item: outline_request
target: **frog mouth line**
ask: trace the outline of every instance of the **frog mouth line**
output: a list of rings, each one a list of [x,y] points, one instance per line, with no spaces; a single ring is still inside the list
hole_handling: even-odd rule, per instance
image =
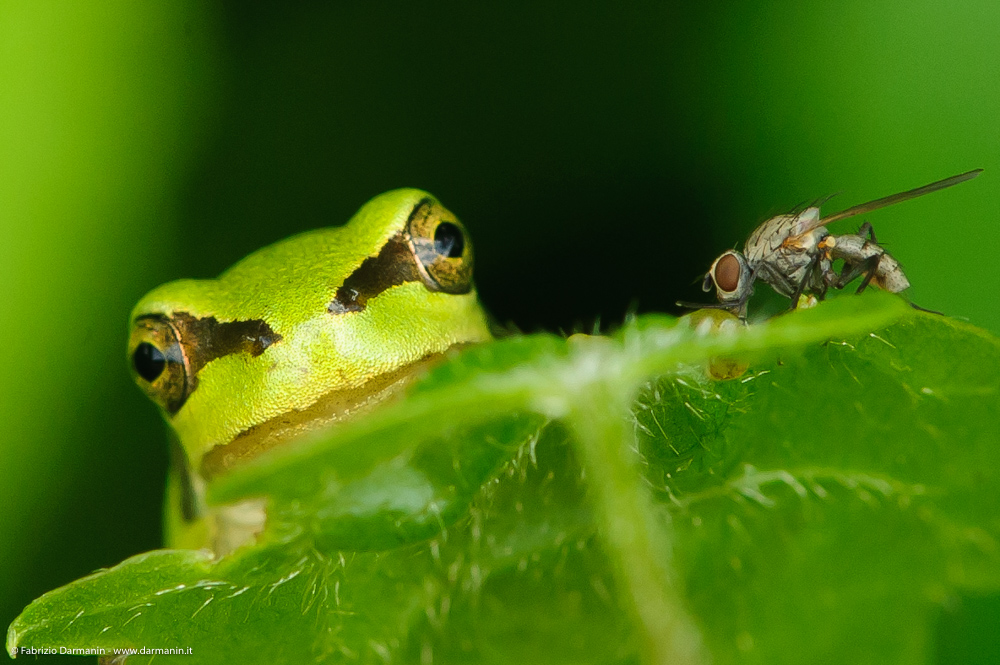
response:
[[[436,353],[396,370],[371,379],[360,387],[330,391],[305,409],[282,414],[245,430],[228,443],[215,446],[204,455],[200,467],[200,474],[205,480],[209,480],[250,461],[259,455],[296,437],[325,427],[337,422],[352,419],[371,410],[401,392],[414,377],[443,358],[444,353]]]

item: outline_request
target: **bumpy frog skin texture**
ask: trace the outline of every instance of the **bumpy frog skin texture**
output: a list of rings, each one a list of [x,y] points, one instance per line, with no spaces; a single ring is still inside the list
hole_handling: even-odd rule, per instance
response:
[[[129,353],[138,384],[158,403],[176,433],[189,486],[196,495],[208,479],[292,434],[360,412],[389,393],[415,369],[455,346],[490,339],[490,331],[471,284],[472,250],[461,223],[426,192],[405,188],[382,194],[364,205],[346,225],[297,235],[252,253],[216,279],[171,281],[147,294],[132,311]],[[176,473],[169,493],[174,495],[179,480]],[[180,496],[167,498],[175,506]]]

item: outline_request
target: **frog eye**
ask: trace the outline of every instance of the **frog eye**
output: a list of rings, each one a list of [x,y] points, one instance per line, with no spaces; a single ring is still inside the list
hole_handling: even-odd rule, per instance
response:
[[[411,215],[408,226],[409,243],[416,260],[419,272],[426,286],[432,290],[455,294],[462,294],[471,291],[472,283],[473,251],[466,230],[453,214],[440,205],[429,200],[419,203]]]
[[[130,337],[129,348],[130,363],[136,382],[152,400],[170,413],[176,412],[183,404],[188,394],[188,361],[179,342],[179,337],[177,331],[166,318],[158,316],[146,316],[136,320]]]

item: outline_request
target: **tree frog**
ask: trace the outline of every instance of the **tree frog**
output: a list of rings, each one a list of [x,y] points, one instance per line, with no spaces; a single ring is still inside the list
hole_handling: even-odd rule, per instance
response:
[[[302,233],[250,254],[216,279],[175,281],[158,287],[141,299],[131,314],[128,355],[136,382],[159,407],[176,435],[174,462],[168,482],[165,525],[168,546],[212,549],[220,556],[249,541],[264,527],[264,502],[248,502],[222,508],[206,507],[203,498],[207,482],[293,437],[344,419],[359,416],[398,391],[416,372],[455,347],[489,340],[492,335],[472,284],[473,250],[464,226],[430,194],[411,188],[381,194],[363,206],[345,226]]]

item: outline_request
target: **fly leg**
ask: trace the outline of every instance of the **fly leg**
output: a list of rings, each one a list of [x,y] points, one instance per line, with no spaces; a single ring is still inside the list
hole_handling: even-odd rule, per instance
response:
[[[829,284],[826,278],[827,273],[830,272],[829,267],[823,268],[823,260],[827,257],[817,256],[814,262],[814,267],[812,271],[813,290],[818,300],[821,301],[825,300]]]
[[[928,313],[933,314],[944,316],[943,312],[928,309],[920,306],[910,301],[910,306],[916,310]]]
[[[817,291],[817,298],[821,301],[825,299],[829,286],[835,282],[838,276],[832,268],[831,253],[836,244],[836,240],[834,236],[830,235],[826,235],[817,245],[816,249],[818,252],[813,274],[814,291]]]
[[[842,289],[849,283],[859,276],[864,275],[862,282],[855,294],[860,294],[867,288],[877,272],[878,267],[882,257],[882,253],[878,253],[859,262],[846,261],[839,277],[834,284],[835,288]]]
[[[841,289],[859,276],[864,275],[863,281],[855,293],[861,294],[869,285],[877,273],[884,251],[878,253],[860,260],[855,260],[845,257],[845,262],[840,275],[833,283],[835,288]],[[864,244],[864,248],[868,248],[870,244],[878,247],[873,227],[868,221],[864,221],[858,230],[856,236],[867,239]]]
[[[807,284],[815,284],[816,280],[816,275],[823,257],[821,252],[816,252],[812,257],[806,268],[802,279],[799,283],[792,297],[790,309],[795,310],[799,300],[806,288]],[[823,292],[825,296],[825,287]]]
[[[876,238],[872,225],[868,221],[864,221],[857,233],[858,236],[863,237],[867,235],[870,242],[874,244],[878,244]]]

